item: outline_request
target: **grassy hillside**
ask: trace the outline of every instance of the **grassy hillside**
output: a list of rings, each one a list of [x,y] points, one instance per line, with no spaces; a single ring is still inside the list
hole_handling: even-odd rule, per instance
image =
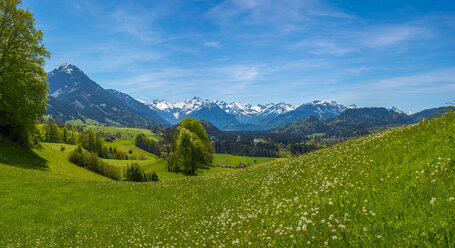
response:
[[[213,163],[215,165],[225,165],[235,167],[237,167],[240,163],[248,165],[248,164],[252,165],[256,165],[262,163],[274,160],[277,158],[261,157],[254,157],[240,156],[236,156],[228,154],[214,154],[214,158]]]
[[[109,132],[110,133],[114,135],[117,133],[121,133],[121,139],[124,140],[128,140],[134,142],[135,137],[139,134],[143,133],[144,134],[149,138],[153,139],[158,140],[158,137],[151,131],[147,129],[137,128],[130,128],[110,126],[88,126],[84,128],[87,129],[91,129],[95,132],[101,131],[105,133]]]
[[[0,214],[0,240],[2,245],[60,247],[64,246],[103,247],[185,246],[248,246],[305,247],[313,246],[358,247],[455,246],[455,114],[443,118],[422,122],[417,125],[403,127],[350,141],[285,161],[275,161],[227,173],[162,181],[158,183],[141,183],[82,181],[42,169],[43,160],[30,153],[28,161],[17,157],[17,152],[3,146],[0,164],[0,193],[2,202]],[[26,164],[29,169],[17,168]]]
[[[157,172],[161,181],[165,180],[183,178],[188,177],[188,175],[181,173],[169,172],[167,169],[167,162],[162,159],[157,159],[155,160],[139,160],[135,161],[142,167],[146,170],[152,170]],[[196,172],[199,176],[212,174],[229,172],[234,169],[225,168],[209,167],[205,169],[198,169]],[[129,160],[124,160],[102,159],[110,164],[123,168],[122,169],[126,168],[128,164],[129,164],[133,161]]]
[[[68,152],[75,146],[63,144],[52,144],[44,143],[42,149],[36,150],[32,150],[2,145],[0,145],[0,173],[12,173],[10,176],[10,180],[14,181],[15,174],[20,177],[22,173],[26,173],[39,176],[48,176],[58,178],[63,178],[81,180],[110,181],[112,180],[68,162],[67,156]],[[59,150],[62,146],[66,148],[63,152]],[[8,181],[2,181],[0,184],[4,183]],[[16,168],[22,168],[20,170]]]

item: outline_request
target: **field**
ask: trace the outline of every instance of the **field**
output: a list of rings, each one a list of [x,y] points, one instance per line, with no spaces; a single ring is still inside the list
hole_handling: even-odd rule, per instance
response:
[[[277,158],[259,157],[235,156],[233,155],[225,154],[214,154],[214,158],[213,163],[215,165],[225,165],[233,167],[237,167],[240,163],[242,164],[251,165],[255,165],[266,162],[271,161],[276,159]]]
[[[90,129],[94,131],[95,133],[99,131],[106,133],[108,132],[114,135],[118,133],[122,134],[120,139],[124,140],[128,140],[134,142],[135,137],[139,134],[143,134],[150,138],[157,140],[160,139],[153,132],[147,129],[135,128],[129,128],[109,126],[96,126],[90,125],[83,128],[86,129]]]
[[[1,199],[0,224],[0,245],[7,247],[109,247],[145,247],[149,246],[172,247],[246,247],[310,247],[314,246],[349,247],[453,247],[455,242],[455,114],[452,113],[440,119],[425,121],[415,125],[396,128],[319,150],[287,160],[276,160],[243,169],[234,169],[229,172],[161,181],[157,183],[135,183],[111,181],[64,162],[63,156],[50,147],[34,151],[0,146],[0,193]]]

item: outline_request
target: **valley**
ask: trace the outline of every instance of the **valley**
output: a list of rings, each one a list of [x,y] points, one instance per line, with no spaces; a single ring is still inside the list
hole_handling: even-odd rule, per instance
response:
[[[0,215],[0,239],[14,246],[32,246],[37,244],[48,247],[67,246],[146,246],[150,245],[171,246],[191,245],[196,246],[257,246],[270,244],[276,246],[320,246],[327,244],[334,246],[423,246],[450,246],[454,241],[453,213],[455,188],[453,174],[455,115],[451,113],[439,119],[429,119],[414,125],[397,128],[349,141],[287,160],[268,162],[243,169],[173,180],[163,180],[157,183],[129,183],[112,181],[64,161],[64,155],[46,143],[43,150],[30,150],[0,146],[0,191],[3,203]]]
[[[208,1],[116,1],[0,0],[0,248],[33,247],[170,247],[455,247],[455,69],[454,64],[455,4],[451,1],[324,1],[320,0],[246,1],[230,0]]]

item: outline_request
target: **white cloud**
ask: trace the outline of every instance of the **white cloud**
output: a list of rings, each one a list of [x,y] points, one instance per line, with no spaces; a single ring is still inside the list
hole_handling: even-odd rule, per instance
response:
[[[407,90],[415,88],[427,87],[433,85],[443,86],[448,83],[455,83],[455,67],[451,67],[453,68],[448,68],[407,76],[389,78],[370,83],[366,85],[366,88],[373,90],[386,90],[407,89]]]
[[[363,45],[367,47],[374,48],[389,46],[411,40],[428,39],[431,35],[431,31],[422,27],[413,26],[407,25],[389,25],[391,26],[374,27],[369,30],[363,34],[358,35],[363,39]]]
[[[214,41],[208,41],[210,42],[205,42],[204,45],[206,47],[215,48],[219,48],[217,49],[221,48],[220,42]]]
[[[292,46],[295,48],[303,48],[301,47],[307,48],[309,53],[317,54],[318,55],[322,54],[335,55],[344,55],[354,50],[353,48],[347,46],[343,46],[333,41],[325,39],[308,39],[310,40],[305,40],[297,43]]]
[[[164,90],[168,91],[171,89],[178,91],[179,93],[195,91],[200,93],[205,92],[209,92],[214,95],[239,93],[245,89],[251,83],[259,79],[261,72],[261,65],[232,65],[230,66],[204,68],[165,68],[146,73],[141,74],[137,76],[114,81],[107,83],[108,85],[125,87],[134,86],[134,89],[127,89],[126,92],[139,92],[143,90]]]

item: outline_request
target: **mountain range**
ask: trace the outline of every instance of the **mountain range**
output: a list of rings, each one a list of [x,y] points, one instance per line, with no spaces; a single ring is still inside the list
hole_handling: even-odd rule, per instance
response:
[[[91,120],[104,124],[122,126],[144,126],[153,125],[168,126],[169,124],[158,116],[158,114],[143,105],[132,98],[124,94],[114,94],[110,91],[104,89],[92,80],[76,66],[68,64],[63,64],[48,74],[48,79],[50,91],[47,114],[60,121],[65,121],[80,120],[84,121]]]
[[[181,119],[188,117],[207,120],[222,129],[239,130],[267,130],[276,127],[314,115],[321,119],[336,116],[345,110],[357,106],[347,106],[337,102],[321,101],[318,100],[297,106],[284,103],[261,105],[263,104],[254,105],[246,103],[235,102],[229,103],[217,100],[216,101],[194,97],[183,102],[175,103],[171,103],[164,100],[156,100],[152,102],[140,101],[158,113],[160,117],[175,125]]]
[[[313,116],[320,120],[336,117],[346,110],[360,108],[354,105],[349,106],[333,101],[313,101],[296,106],[284,103],[272,104],[263,104],[254,105],[246,103],[234,102],[228,103],[224,101],[203,99],[194,97],[183,102],[173,103],[162,100],[156,100],[149,102],[139,100],[119,91],[111,89],[105,89],[92,80],[81,70],[73,65],[65,63],[48,73],[48,80],[50,87],[47,115],[61,122],[76,120],[84,122],[91,120],[102,124],[122,126],[139,126],[146,127],[152,125],[167,127],[177,124],[182,118],[189,117],[210,122],[218,128],[224,130],[269,130]],[[433,109],[414,114],[415,118],[424,118],[435,113],[438,109]],[[404,114],[393,106],[389,111]]]

